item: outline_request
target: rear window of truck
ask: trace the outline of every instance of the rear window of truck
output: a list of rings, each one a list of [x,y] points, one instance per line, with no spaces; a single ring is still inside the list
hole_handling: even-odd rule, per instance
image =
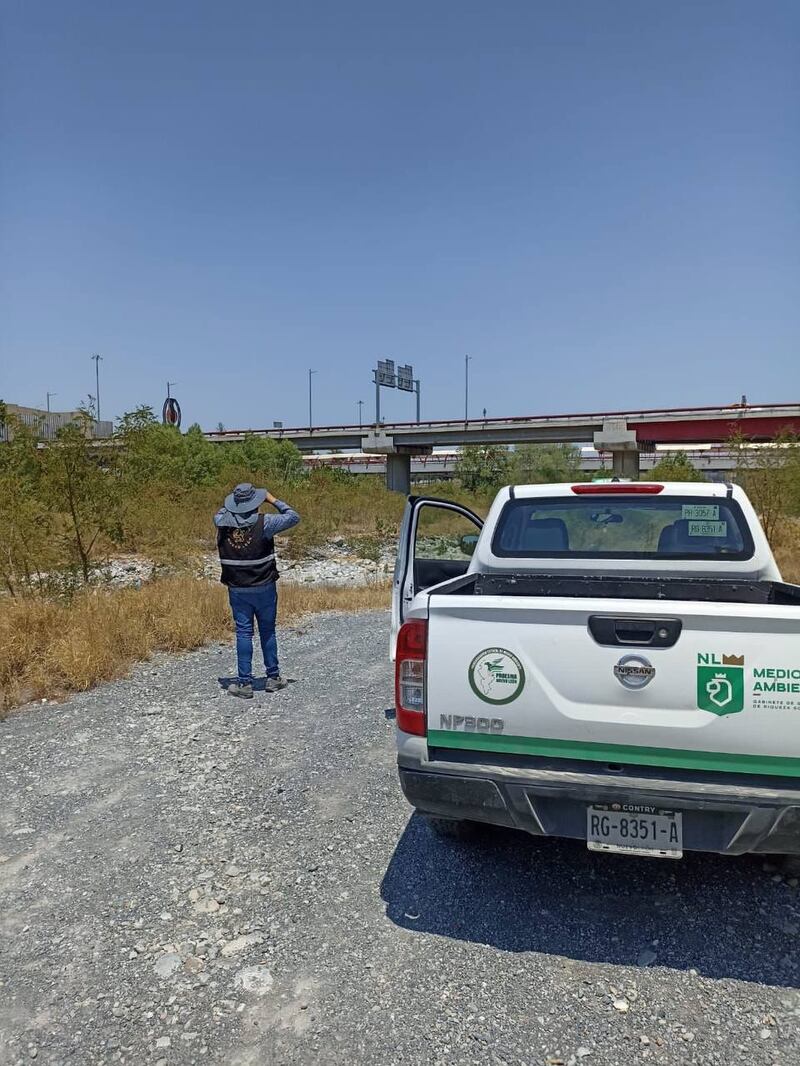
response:
[[[497,557],[518,558],[609,558],[682,559],[751,558],[754,551],[752,536],[739,506],[733,499],[671,496],[630,495],[514,499],[508,502],[501,513],[493,536],[492,551]]]

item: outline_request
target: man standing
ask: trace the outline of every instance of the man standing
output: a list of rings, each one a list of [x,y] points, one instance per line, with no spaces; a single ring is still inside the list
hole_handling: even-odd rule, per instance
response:
[[[289,684],[280,675],[277,648],[276,626],[278,572],[275,559],[274,536],[296,525],[300,520],[299,515],[288,505],[278,500],[265,489],[257,489],[250,482],[237,485],[214,517],[221,568],[221,581],[228,586],[230,603],[235,624],[238,667],[238,683],[229,685],[228,694],[250,700],[253,696],[252,658],[253,652],[254,619],[257,623],[266,672],[266,692],[276,692]],[[268,516],[259,513],[259,507],[266,501],[280,513]]]

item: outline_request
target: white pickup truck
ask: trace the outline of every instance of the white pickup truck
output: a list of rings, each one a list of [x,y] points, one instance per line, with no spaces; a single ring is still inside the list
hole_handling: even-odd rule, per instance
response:
[[[800,586],[784,584],[755,511],[741,488],[725,484],[613,482],[506,487],[498,493],[486,520],[447,500],[410,497],[401,530],[393,593],[392,626],[396,668],[396,718],[400,782],[408,800],[441,834],[463,836],[479,822],[519,828],[532,834],[586,840],[588,848],[676,858],[686,851],[800,854]],[[424,529],[437,524],[448,532],[434,540]],[[451,528],[461,521],[472,533],[458,538]]]

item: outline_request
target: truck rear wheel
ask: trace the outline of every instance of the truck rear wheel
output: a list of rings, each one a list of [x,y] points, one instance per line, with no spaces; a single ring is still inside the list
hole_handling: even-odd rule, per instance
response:
[[[423,816],[433,832],[439,837],[462,841],[471,841],[476,838],[482,825],[476,822],[465,820],[456,820],[424,814]]]

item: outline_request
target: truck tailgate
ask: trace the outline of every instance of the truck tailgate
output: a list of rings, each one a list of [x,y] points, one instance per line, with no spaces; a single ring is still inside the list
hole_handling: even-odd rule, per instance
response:
[[[454,595],[430,597],[427,664],[428,748],[457,748],[630,764],[674,766],[707,770],[800,776],[800,607],[700,602],[485,596]],[[636,619],[660,620],[680,634],[671,646],[605,646],[589,630],[590,618],[619,620],[621,636],[636,638]],[[632,622],[628,633],[623,620]]]

